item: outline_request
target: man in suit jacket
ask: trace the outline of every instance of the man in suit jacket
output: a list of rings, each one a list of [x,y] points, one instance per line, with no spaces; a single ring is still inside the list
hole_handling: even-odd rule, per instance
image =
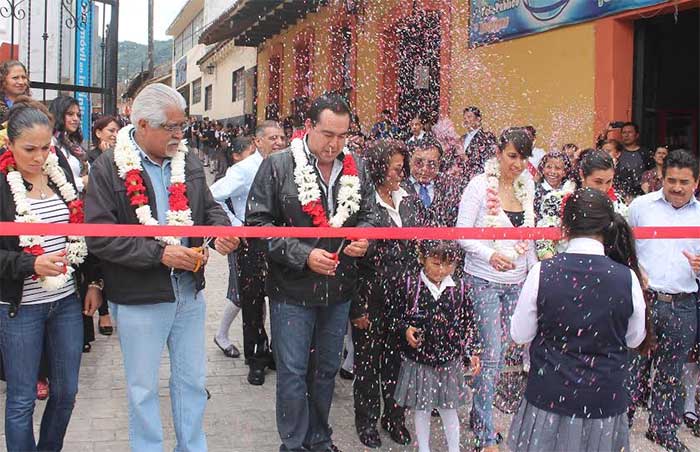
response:
[[[450,182],[440,176],[441,161],[443,157],[443,151],[441,145],[433,136],[428,134],[423,139],[410,143],[408,147],[410,156],[409,161],[410,176],[402,183],[402,187],[411,195],[418,199],[421,210],[418,214],[418,221],[420,225],[429,226],[455,226],[459,201],[459,194],[450,189]]]
[[[486,161],[495,156],[496,137],[491,132],[487,132],[482,129],[482,116],[479,108],[474,106],[468,106],[463,111],[464,125],[467,129],[467,133],[461,137],[462,149],[466,163],[466,177],[469,181],[475,176],[484,172],[484,166]]]

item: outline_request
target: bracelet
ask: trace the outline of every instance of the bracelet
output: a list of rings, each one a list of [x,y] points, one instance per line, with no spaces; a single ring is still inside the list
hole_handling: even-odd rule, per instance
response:
[[[101,292],[104,288],[104,281],[101,279],[96,281],[92,281],[88,284],[88,288],[96,288],[100,290]]]

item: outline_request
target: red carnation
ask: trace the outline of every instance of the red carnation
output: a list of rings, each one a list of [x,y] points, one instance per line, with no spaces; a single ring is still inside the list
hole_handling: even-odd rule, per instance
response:
[[[0,170],[3,174],[7,174],[9,169],[16,169],[16,162],[13,155],[11,151],[8,150],[0,155]]]
[[[140,193],[133,196],[132,196],[130,200],[130,204],[133,206],[140,206],[147,205],[148,203],[148,197],[144,194]]]
[[[177,211],[182,211],[188,209],[188,201],[186,197],[180,194],[171,194],[169,197],[169,206],[170,210]]]
[[[137,193],[146,191],[146,187],[142,184],[129,184],[131,185],[127,185],[127,195],[131,195]]]
[[[613,187],[612,187],[608,190],[607,195],[612,202],[617,202],[618,200],[618,198]]]
[[[40,245],[32,245],[34,246],[26,247],[24,248],[24,252],[35,256],[39,256],[43,254],[44,254],[44,250],[42,246]]]
[[[130,171],[126,173],[125,180],[125,184],[128,188],[129,185],[139,185],[143,184],[143,179],[139,170],[130,170]]]
[[[70,212],[69,219],[69,223],[84,223],[84,216],[83,201],[78,199],[70,202],[68,206]]]
[[[357,176],[358,174],[357,168],[354,159],[351,154],[345,154],[343,161],[343,174],[349,176]]]
[[[572,195],[574,193],[570,192],[566,194],[565,194],[563,198],[562,198],[560,210],[560,217],[563,219],[565,206],[567,202]]]
[[[308,203],[302,206],[302,210],[310,216],[311,216],[312,220],[314,226],[325,227],[329,227],[328,220],[324,208],[319,200],[313,200]]]

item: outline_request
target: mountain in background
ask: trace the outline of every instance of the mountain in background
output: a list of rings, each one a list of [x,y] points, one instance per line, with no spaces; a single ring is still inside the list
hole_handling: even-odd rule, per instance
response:
[[[147,45],[137,43],[130,41],[120,41],[118,49],[118,81],[121,83],[137,74],[148,67],[147,58]],[[172,56],[172,40],[154,41],[154,66],[170,61]]]

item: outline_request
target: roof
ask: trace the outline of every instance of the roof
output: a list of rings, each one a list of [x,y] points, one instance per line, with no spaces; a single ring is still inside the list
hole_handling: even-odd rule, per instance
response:
[[[179,12],[173,21],[166,30],[166,35],[171,36],[176,36],[196,17],[198,13],[204,9],[204,0],[188,0]]]
[[[209,59],[214,55],[221,49],[231,42],[230,40],[225,40],[210,48],[198,61],[197,59],[196,65],[200,65],[207,61]]]
[[[211,44],[226,40],[233,39],[236,46],[256,46],[303,18],[310,12],[316,11],[319,7],[326,4],[328,0],[238,0],[235,4],[226,10],[203,31],[198,42],[202,44]]]

